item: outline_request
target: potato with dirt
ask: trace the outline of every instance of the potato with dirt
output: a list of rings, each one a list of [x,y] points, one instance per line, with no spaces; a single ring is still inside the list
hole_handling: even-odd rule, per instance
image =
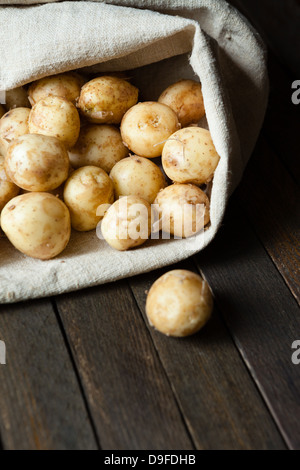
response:
[[[46,192],[30,192],[16,197],[12,199],[6,204],[1,213],[1,227],[4,232],[12,244],[21,252],[31,257],[46,260],[53,258],[63,251],[69,242],[71,230],[70,215],[66,206],[61,200]]]
[[[123,143],[119,129],[112,125],[98,124],[89,124],[83,126],[80,131],[79,137],[74,147],[69,150],[69,156],[71,164],[74,168],[90,165],[102,168],[105,172],[109,173],[115,164],[125,157],[127,157],[129,152]]]
[[[63,197],[66,204],[70,211],[72,227],[78,231],[89,231],[95,229],[97,225],[102,218],[104,214],[99,214],[98,210],[99,206],[113,204],[114,198],[113,183],[105,171],[100,168],[93,166],[85,166],[74,171],[68,179],[65,184]]]
[[[124,79],[109,75],[98,77],[88,82],[82,87],[79,99],[77,105],[82,115],[89,121],[94,123],[119,124],[127,110],[137,103],[138,97],[138,89]]]
[[[38,134],[25,134],[12,142],[8,148],[5,160],[5,169],[7,174],[12,181],[21,188],[28,191],[47,191],[52,190],[58,187],[68,178],[69,168],[70,165],[68,155],[63,143],[54,137],[46,136]]]
[[[64,98],[56,96],[49,96],[37,102],[32,109],[29,116],[29,132],[32,134],[40,134],[55,137],[64,143],[67,149],[68,149],[74,146],[78,138],[80,130],[80,120],[78,112],[75,106],[69,101]]]
[[[143,198],[151,204],[154,200],[160,190],[166,186],[166,181],[162,172],[158,166],[149,159],[135,155],[132,155],[123,159],[114,166],[110,173],[110,177],[113,181],[115,194],[116,199],[122,196],[127,196],[134,195]]]
[[[176,113],[169,107],[160,103],[150,101],[139,103],[128,110],[124,116],[121,123],[121,131],[122,139],[129,149],[137,155],[148,158],[154,158],[160,156],[165,143],[171,135],[179,129],[180,125]]]

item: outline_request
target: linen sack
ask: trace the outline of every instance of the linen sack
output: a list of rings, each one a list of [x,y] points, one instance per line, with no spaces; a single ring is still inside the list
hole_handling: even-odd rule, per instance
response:
[[[201,80],[208,127],[220,158],[211,189],[211,223],[208,229],[189,239],[175,240],[151,240],[137,249],[125,252],[114,251],[104,240],[99,240],[95,232],[73,232],[67,248],[55,259],[43,261],[30,258],[17,251],[4,236],[0,240],[0,302],[4,303],[56,294],[103,283],[134,275],[177,262],[203,249],[214,237],[222,221],[229,196],[240,181],[244,169],[253,149],[264,118],[268,94],[265,48],[259,36],[237,11],[222,0],[144,0],[120,0],[101,2],[50,2],[28,6],[37,2],[33,0],[11,2],[0,0],[0,90],[7,90],[45,76],[75,69],[91,73],[129,70],[134,82],[142,91],[142,100],[156,100],[165,87],[182,78]]]

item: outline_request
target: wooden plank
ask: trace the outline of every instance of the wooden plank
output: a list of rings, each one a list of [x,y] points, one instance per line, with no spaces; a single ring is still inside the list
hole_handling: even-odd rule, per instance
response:
[[[102,449],[149,449],[192,449],[193,445],[188,434],[168,381],[134,299],[126,282],[121,281],[116,284],[106,285],[57,298],[57,303],[67,337],[68,337],[96,427]]]
[[[206,327],[196,335],[188,338],[168,338],[150,327],[150,333],[173,388],[194,441],[198,449],[277,449],[284,448],[283,441],[243,363],[219,315],[217,308],[215,308],[212,318]],[[130,285],[139,306],[145,318],[145,310],[146,294],[152,283],[169,268],[130,279]],[[195,270],[195,266],[189,260],[176,266],[185,269]]]
[[[300,449],[300,403],[299,399],[300,383],[300,369],[291,362],[292,351],[291,346],[294,340],[299,338],[300,324],[299,307],[277,270],[252,231],[241,209],[233,201],[224,225],[214,242],[205,250],[196,257],[198,266],[204,273],[208,281],[213,285],[217,303],[243,358],[250,369],[251,373],[288,445],[293,449]]]
[[[12,305],[1,305],[0,310],[0,339],[6,343],[6,365],[0,365],[0,432],[4,448],[13,450],[76,449],[96,449],[97,445],[72,364],[50,301],[43,300]]]
[[[300,305],[300,285],[299,280],[300,252],[299,248],[300,244],[300,189],[283,166],[264,139],[260,138],[248,165],[242,182],[235,197],[240,203],[264,245],[298,302]]]
[[[286,0],[282,1],[266,0],[229,0],[229,2],[238,8],[253,24],[263,37],[279,60],[294,74],[295,78],[300,75],[300,63],[299,50],[300,32],[299,28],[300,12],[300,5],[298,0]]]

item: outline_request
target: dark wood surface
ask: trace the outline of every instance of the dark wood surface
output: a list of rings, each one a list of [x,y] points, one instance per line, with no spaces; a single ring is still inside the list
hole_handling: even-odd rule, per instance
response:
[[[5,340],[8,352],[6,365],[0,365],[0,448],[11,449],[300,449],[300,367],[291,362],[293,340],[300,339],[299,234],[300,203],[299,192],[300,173],[299,156],[300,107],[291,103],[291,83],[299,77],[299,2],[295,0],[231,0],[232,4],[238,7],[262,33],[269,47],[270,101],[263,129],[240,186],[231,198],[222,228],[211,245],[196,256],[176,266],[200,272],[209,281],[214,294],[215,306],[212,318],[206,327],[195,336],[183,339],[167,338],[149,327],[145,314],[146,293],[152,284],[165,270],[156,271],[137,277],[53,298],[0,306],[0,338]]]

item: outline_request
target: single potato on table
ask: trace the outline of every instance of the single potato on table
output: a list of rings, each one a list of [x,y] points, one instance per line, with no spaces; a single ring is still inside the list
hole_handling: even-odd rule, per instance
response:
[[[67,179],[69,171],[69,161],[68,154],[63,143],[54,137],[46,136],[38,134],[25,134],[12,142],[8,148],[5,160],[5,165],[6,173],[13,182],[21,188],[30,191],[47,191],[55,189],[59,186]]]
[[[187,238],[197,233],[207,225],[210,219],[209,204],[209,199],[203,191],[195,185],[189,184],[173,184],[159,192],[154,202],[157,206],[159,221],[159,228],[165,232],[180,238]]]
[[[77,105],[81,112],[89,121],[94,123],[119,124],[123,116],[127,110],[137,103],[138,97],[138,89],[125,80],[114,76],[100,76],[88,82],[82,87],[79,99]]]
[[[121,123],[121,131],[122,139],[131,151],[140,156],[150,158],[154,158],[160,156],[165,143],[170,136],[180,128],[180,125],[176,113],[169,107],[163,104],[149,101],[139,103],[128,110],[124,116]]]
[[[5,96],[5,106],[7,110],[10,110],[16,108],[24,107],[29,108],[31,107],[26,90],[22,87],[19,87],[6,91]]]
[[[31,84],[28,90],[29,100],[33,107],[37,102],[50,96],[57,96],[65,99],[72,102],[75,105],[79,97],[81,89],[84,83],[84,81],[82,77],[76,73],[72,72],[64,73],[42,78],[36,81]]]
[[[145,200],[136,196],[124,196],[118,200],[109,208],[105,214],[101,224],[101,232],[103,237],[110,246],[116,250],[123,251],[142,245],[149,238],[151,231],[151,224],[152,220],[151,215],[151,205]]]
[[[29,132],[33,134],[40,134],[55,137],[64,143],[67,149],[68,149],[74,146],[78,138],[80,130],[80,120],[78,112],[75,106],[69,101],[64,98],[56,96],[49,96],[37,102],[32,109],[29,116]]]
[[[207,322],[211,315],[213,307],[213,300],[211,291],[206,281],[196,274],[190,271],[184,270],[172,270],[163,275],[153,283],[148,294],[146,302],[146,312],[150,325],[155,327],[159,331],[165,335],[177,337],[183,337],[191,335],[200,330]]]
[[[30,109],[23,107],[15,108],[7,112],[0,120],[0,153],[5,156],[8,148],[8,147],[13,140],[25,134],[29,133],[28,121],[29,119]]]
[[[165,172],[172,181],[179,183],[192,183],[198,185],[205,184],[211,181],[220,158],[215,148],[209,131],[199,127],[187,127],[175,132],[165,144],[162,153],[162,164]]]
[[[111,125],[107,125],[103,124],[99,125],[95,124],[90,124],[82,127],[80,131],[79,137],[74,147],[70,149],[69,154],[70,161],[73,167],[77,168],[88,165],[97,166],[109,173],[115,164],[128,155],[128,150],[123,144],[120,132],[117,128]]]
[[[73,172],[65,184],[64,191],[64,200],[70,211],[72,227],[79,231],[87,231],[95,229],[98,223],[102,218],[104,214],[97,215],[99,206],[113,203],[114,199],[113,183],[105,171],[100,168],[93,166],[86,166],[78,169]]]
[[[64,250],[69,241],[71,230],[69,211],[63,202],[51,194],[44,192],[31,192],[26,194],[20,195],[12,199],[6,204],[1,213],[1,227],[10,241],[18,250],[31,257],[46,260],[54,257]]]
[[[181,80],[173,84],[163,91],[158,100],[158,102],[165,104],[174,110],[178,117],[180,123],[183,128],[193,123],[197,123],[205,114],[201,84],[198,82],[191,80]]]
[[[166,186],[166,181],[162,172],[158,166],[150,160],[146,158],[133,155],[123,159],[114,166],[110,173],[110,176],[113,181],[116,199],[122,196],[134,195],[143,198],[151,204],[154,200],[158,192]]]
[[[11,181],[8,177],[5,171],[4,163],[5,161],[4,157],[0,155],[0,212],[6,204],[13,198],[19,194],[20,188]]]

